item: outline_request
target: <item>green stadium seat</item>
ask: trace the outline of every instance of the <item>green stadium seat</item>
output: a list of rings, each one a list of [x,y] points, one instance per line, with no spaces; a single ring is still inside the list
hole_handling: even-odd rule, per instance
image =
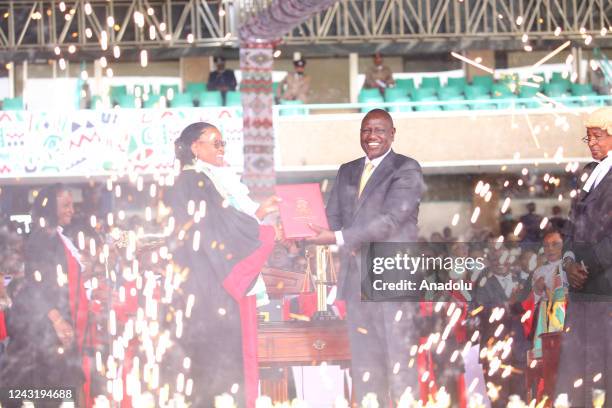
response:
[[[110,89],[110,95],[111,99],[118,102],[119,96],[128,94],[127,93],[127,86],[125,85],[121,85],[117,86],[111,86]]]
[[[497,97],[509,96],[514,95],[514,93],[509,83],[494,83],[491,90],[491,93],[494,98]]]
[[[447,104],[443,104],[441,108],[445,111],[469,110],[469,106],[467,104],[463,103],[451,103]],[[462,95],[450,95],[441,99],[445,102],[448,102],[465,101],[465,97]]]
[[[279,82],[273,82],[272,85],[272,91],[274,96],[276,96],[278,87],[279,87]]]
[[[206,91],[200,93],[198,99],[200,107],[218,107],[223,106],[223,101],[222,96],[220,91]]]
[[[2,110],[9,111],[24,110],[24,106],[23,99],[22,97],[17,97],[13,98],[5,98],[3,101],[2,106]]]
[[[204,82],[186,82],[185,92],[193,95],[197,95],[207,90],[207,84]]]
[[[364,98],[374,98],[378,97],[382,98],[382,97],[378,88],[362,88],[358,96],[358,100],[360,100]]]
[[[472,78],[472,85],[484,87],[488,91],[490,92],[492,88],[494,82],[493,77],[492,75],[477,75]]]
[[[571,93],[575,96],[583,96],[598,95],[596,94],[598,93],[593,90],[592,84],[588,83],[590,84],[571,84],[570,87]]]
[[[136,108],[136,97],[133,95],[126,94],[122,95],[117,96],[117,105],[122,108]]]
[[[180,94],[179,85],[174,84],[172,85],[163,84],[160,86],[160,90],[159,95],[162,96],[166,97],[167,100],[169,97],[169,90],[172,89],[172,96],[177,95],[179,92]]]
[[[447,86],[450,87],[458,87],[462,90],[467,85],[466,78],[464,77],[449,77],[447,80]]]
[[[403,78],[401,79],[397,79],[395,82],[395,87],[407,90],[409,94],[415,89],[414,79],[410,78]]]
[[[280,109],[278,114],[282,116],[303,115],[308,115],[308,109],[296,107],[305,104],[299,100],[281,100],[280,103],[281,105],[286,106],[288,105],[293,107]]]
[[[389,88],[385,89],[384,96],[385,101],[390,102],[394,102],[398,98],[403,98],[405,97],[409,99],[408,97],[408,93],[407,89],[395,87],[396,88]]]
[[[415,110],[420,112],[425,111],[440,111],[442,107],[438,104],[418,104],[415,106]],[[430,96],[418,98],[418,100],[415,99],[415,102],[438,102],[439,100],[435,95],[434,96]]]
[[[419,88],[414,90],[412,94],[413,101],[414,100],[420,100],[421,98],[430,97],[436,96],[437,89],[429,87],[425,87],[427,88]]]
[[[440,78],[438,77],[422,77],[419,89],[425,88],[429,88],[438,89],[441,87]]]
[[[550,82],[554,82],[567,80],[569,78],[567,77],[563,78],[563,73],[561,72],[553,72],[551,76]]]
[[[143,108],[163,108],[166,106],[160,106],[160,102],[161,96],[159,95],[152,94],[148,94],[146,100],[143,100]]]
[[[569,96],[569,84],[565,82],[561,81],[557,81],[555,82],[551,82],[544,85],[544,93],[548,96],[554,98]]]
[[[412,108],[411,104],[406,106],[391,106],[387,109],[391,112],[412,112]],[[387,100],[387,102],[392,102],[396,103],[405,102],[411,102],[411,98],[406,95],[407,96],[398,96],[396,97],[392,100]]]
[[[487,103],[486,100],[490,100],[491,96],[488,94],[481,94],[477,96],[479,97],[474,98],[470,98],[471,100],[469,103],[470,108],[474,110],[485,110],[496,109],[496,105],[491,103]]]
[[[442,100],[449,100],[449,97],[450,98],[463,95],[463,87],[458,86],[448,85],[449,86],[441,87],[438,91],[438,95],[441,101]]]
[[[241,92],[237,91],[228,91],[226,94],[226,106],[242,106]]]
[[[189,107],[193,107],[193,97],[191,93],[185,92],[187,93],[181,93],[174,95],[173,99],[169,101],[170,106],[173,108]]]
[[[519,105],[514,101],[512,100],[517,99],[516,95],[512,93],[506,94],[501,93],[499,94],[494,94],[493,97],[494,100],[500,100],[496,105],[498,109],[509,109],[517,107]]]
[[[542,105],[538,101],[534,99],[537,93],[542,91],[540,90],[542,89],[528,86],[520,86],[518,96],[522,99],[533,99],[530,101],[525,101],[521,102],[521,105],[527,108],[538,108]]]
[[[466,98],[466,99],[470,100],[479,99],[484,99],[483,97],[489,96],[489,92],[487,88],[482,86],[476,85],[469,85],[465,87],[464,91]]]

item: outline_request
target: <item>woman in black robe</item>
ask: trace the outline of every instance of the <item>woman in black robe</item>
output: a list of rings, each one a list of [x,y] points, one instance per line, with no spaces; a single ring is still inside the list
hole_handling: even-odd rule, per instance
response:
[[[247,296],[258,278],[260,270],[272,249],[275,235],[272,227],[258,224],[268,214],[276,210],[277,197],[271,197],[259,205],[248,198],[248,190],[230,170],[223,167],[224,142],[218,129],[207,123],[195,123],[185,128],[175,143],[175,152],[182,169],[172,188],[166,192],[164,199],[171,209],[174,216],[177,247],[173,252],[173,259],[180,269],[188,271],[186,280],[181,287],[187,300],[192,295],[194,302],[190,318],[185,321],[183,335],[177,340],[191,361],[189,376],[194,382],[191,399],[195,407],[213,407],[215,396],[227,393],[233,396],[239,407],[253,406],[257,372],[246,373],[251,381],[245,384],[245,367],[243,360],[246,341],[252,346],[254,333],[243,333],[244,322],[255,318],[254,309],[247,313],[246,303],[254,305],[255,296]]]
[[[25,280],[22,287],[13,300],[13,304],[7,314],[6,322],[9,341],[0,372],[0,384],[5,388],[72,389],[72,401],[78,401],[79,389],[85,381],[82,365],[82,356],[88,317],[87,300],[82,280],[80,260],[77,249],[63,233],[63,228],[70,224],[74,211],[71,193],[59,184],[42,189],[36,198],[32,211],[33,229],[27,240],[24,253],[25,261]],[[21,400],[7,400],[8,395],[2,395],[2,407],[21,407]],[[36,406],[58,406],[62,401],[35,401]]]

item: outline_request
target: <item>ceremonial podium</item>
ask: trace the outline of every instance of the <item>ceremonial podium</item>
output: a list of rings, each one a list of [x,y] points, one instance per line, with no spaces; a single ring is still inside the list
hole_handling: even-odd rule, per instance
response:
[[[263,395],[268,395],[275,401],[288,401],[289,373],[290,366],[318,365],[324,362],[339,365],[346,369],[349,365],[351,359],[346,321],[333,318],[327,310],[326,300],[327,270],[330,265],[329,249],[317,246],[316,255],[317,273],[313,280],[317,295],[317,313],[311,321],[292,321],[260,322],[258,332],[258,358],[261,375],[261,391]],[[287,272],[276,269],[265,269],[262,274],[271,298],[278,298],[290,294],[298,294],[306,290],[312,290],[310,267],[306,273]],[[348,395],[348,389],[345,383],[345,395]]]

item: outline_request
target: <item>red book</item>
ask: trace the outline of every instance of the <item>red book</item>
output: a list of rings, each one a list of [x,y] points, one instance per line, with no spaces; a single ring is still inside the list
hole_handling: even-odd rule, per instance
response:
[[[292,239],[306,238],[315,236],[317,234],[307,225],[311,223],[326,229],[329,228],[320,187],[318,183],[305,184],[279,185],[275,187],[277,196],[282,200],[279,204],[279,210],[285,238]]]

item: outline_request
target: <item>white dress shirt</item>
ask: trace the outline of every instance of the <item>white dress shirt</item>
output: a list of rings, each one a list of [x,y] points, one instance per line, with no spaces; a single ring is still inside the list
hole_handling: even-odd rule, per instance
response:
[[[612,167],[612,154],[607,154],[609,155],[597,165],[593,170],[583,187],[584,191],[588,192],[592,189],[596,188],[601,181],[605,177]]]
[[[542,277],[544,278],[545,286],[552,292],[555,288],[554,281],[554,277],[558,267],[560,274],[561,278],[561,282],[564,286],[568,285],[568,281],[565,273],[562,268],[562,260],[558,260],[558,261],[547,263],[536,269],[534,272],[532,279],[534,291],[534,299],[536,303],[543,299],[546,295],[545,291],[543,292],[537,292],[535,286],[535,282]]]
[[[382,161],[389,153],[392,150],[389,148],[384,154],[378,157],[371,160],[365,155],[364,167],[365,169],[365,164],[370,163],[374,166],[370,177],[370,181],[377,168]],[[342,231],[334,231],[336,239],[336,244],[341,247],[344,243]]]

